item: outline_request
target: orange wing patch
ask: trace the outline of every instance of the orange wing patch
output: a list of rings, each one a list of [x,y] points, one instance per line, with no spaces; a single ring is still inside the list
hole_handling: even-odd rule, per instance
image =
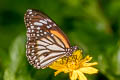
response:
[[[70,47],[67,41],[64,37],[63,35],[58,32],[54,30],[50,30],[51,33],[55,35],[61,39],[61,42],[62,40],[66,48],[70,48]]]

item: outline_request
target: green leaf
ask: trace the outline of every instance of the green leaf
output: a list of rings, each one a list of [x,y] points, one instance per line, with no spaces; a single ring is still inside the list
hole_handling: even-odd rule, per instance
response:
[[[16,72],[17,69],[20,63],[20,62],[25,54],[25,38],[22,36],[18,36],[13,42],[12,46],[10,48],[10,63],[9,67],[12,72]]]
[[[10,49],[9,53],[10,51],[10,56],[9,65],[5,71],[4,76],[4,80],[17,80],[15,79],[16,73],[17,71],[22,62],[22,60],[25,55],[25,37],[23,36],[18,36],[13,42],[11,46],[10,45]]]
[[[112,60],[113,66],[114,70],[113,68],[115,74],[120,76],[120,41],[118,44],[118,51],[116,53],[115,52]]]
[[[6,69],[4,75],[4,80],[15,80],[15,76],[10,70]]]

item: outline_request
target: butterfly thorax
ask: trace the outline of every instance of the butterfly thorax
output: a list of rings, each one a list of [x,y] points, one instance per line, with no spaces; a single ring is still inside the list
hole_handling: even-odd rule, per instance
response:
[[[72,53],[78,49],[78,47],[77,46],[73,46],[71,47],[66,49],[67,53],[66,51],[66,56],[68,56],[68,57],[72,55]]]

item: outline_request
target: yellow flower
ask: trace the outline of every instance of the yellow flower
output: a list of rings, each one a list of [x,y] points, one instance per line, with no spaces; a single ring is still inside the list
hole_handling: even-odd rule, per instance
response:
[[[87,79],[84,74],[84,73],[89,74],[93,74],[98,72],[98,71],[96,68],[90,67],[98,64],[97,62],[87,63],[93,58],[89,56],[86,56],[83,60],[82,55],[82,50],[78,50],[74,52],[72,56],[68,57],[66,57],[59,59],[51,65],[49,67],[58,71],[55,72],[55,76],[61,72],[68,73],[69,73],[69,76],[71,80],[77,80],[75,79],[83,80],[87,80]]]

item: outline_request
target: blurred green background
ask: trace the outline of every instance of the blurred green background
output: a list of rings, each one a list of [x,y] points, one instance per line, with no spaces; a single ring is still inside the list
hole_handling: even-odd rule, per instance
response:
[[[26,58],[25,48],[26,38],[26,29],[24,23],[24,13],[25,13],[27,9],[32,8],[38,9],[42,11],[52,18],[60,27],[66,34],[69,38],[70,41],[72,45],[76,45],[83,49],[84,50],[84,54],[85,56],[89,54],[89,55],[93,57],[93,61],[98,61],[99,65],[95,66],[99,69],[99,73],[94,75],[86,75],[88,78],[88,80],[120,80],[120,0],[0,0],[0,80],[69,80],[69,78],[68,74],[64,74],[62,73],[54,77],[54,70],[47,68],[43,70],[41,69],[39,70],[35,69],[31,66],[29,64]]]

